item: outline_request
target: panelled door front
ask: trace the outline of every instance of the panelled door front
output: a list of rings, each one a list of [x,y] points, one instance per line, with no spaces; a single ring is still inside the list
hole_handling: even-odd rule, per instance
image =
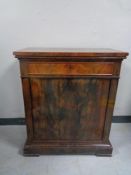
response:
[[[31,78],[30,82],[32,102],[33,127],[34,136],[35,140],[39,139],[44,140],[79,140],[83,141],[92,140],[102,140],[103,135],[103,131],[105,119],[106,110],[108,98],[109,88],[110,84],[110,80],[104,79],[98,79],[85,77],[83,78]]]

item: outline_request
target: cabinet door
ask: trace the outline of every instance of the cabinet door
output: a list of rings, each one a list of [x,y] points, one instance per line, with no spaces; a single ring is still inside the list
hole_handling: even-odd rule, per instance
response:
[[[90,140],[102,140],[105,120],[106,110],[108,99],[109,88],[110,84],[110,80],[103,79],[87,78],[31,78],[30,82],[32,102],[33,125],[34,139],[53,140],[81,140],[85,141]]]

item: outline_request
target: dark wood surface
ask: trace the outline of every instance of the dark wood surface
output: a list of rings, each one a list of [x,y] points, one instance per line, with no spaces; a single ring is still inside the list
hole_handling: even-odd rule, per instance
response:
[[[105,48],[106,49],[100,48],[37,48],[39,47],[35,48],[31,47],[33,48],[26,48],[18,51],[14,51],[13,53],[15,56],[16,57],[21,58],[38,57],[43,57],[45,56],[50,57],[55,56],[59,57],[63,56],[68,57],[107,57],[107,59],[109,59],[108,57],[118,57],[119,60],[119,57],[124,57],[128,55],[128,53],[117,50]]]
[[[105,115],[108,96],[109,86],[109,80],[85,79],[73,79],[75,78],[70,79],[66,78],[58,79],[40,79],[36,78],[31,80],[31,92],[33,104],[32,103],[33,119],[34,123],[35,121],[34,130],[34,137],[37,139],[49,139],[59,140],[63,139],[72,140],[101,140],[103,136],[104,118]]]
[[[74,49],[66,49],[62,50],[54,49],[39,49],[27,49],[20,51],[14,52],[15,56],[19,58],[23,90],[25,109],[27,130],[27,140],[24,149],[24,154],[27,155],[54,154],[92,154],[106,156],[111,156],[112,152],[112,147],[110,143],[109,138],[112,117],[120,71],[121,63],[124,58],[128,55],[128,53],[116,51],[108,49],[80,49],[82,50]],[[88,57],[88,59],[82,59],[84,55]],[[57,60],[60,56],[61,59]],[[89,59],[95,59],[92,61]],[[27,59],[20,59],[25,58]]]

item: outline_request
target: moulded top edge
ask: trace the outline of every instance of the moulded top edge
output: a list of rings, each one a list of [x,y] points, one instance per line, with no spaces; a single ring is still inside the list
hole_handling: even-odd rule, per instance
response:
[[[44,57],[88,57],[107,57],[108,60],[108,57],[118,57],[119,60],[119,57],[124,57],[128,56],[128,52],[125,52],[112,49],[102,48],[43,48],[35,47],[37,48],[29,47],[31,48],[26,48],[21,50],[15,51],[12,53],[14,54],[16,58],[26,58],[31,57],[29,58]]]

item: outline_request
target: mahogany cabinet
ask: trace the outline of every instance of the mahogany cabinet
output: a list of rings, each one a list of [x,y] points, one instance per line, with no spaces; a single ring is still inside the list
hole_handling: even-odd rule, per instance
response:
[[[124,58],[128,55],[128,53],[110,49],[78,49],[29,48],[14,52],[15,57],[19,59],[20,65],[22,83],[26,118],[27,134],[27,140],[24,149],[24,155],[55,154],[91,154],[105,156],[111,156],[112,152],[112,147],[109,139],[112,117],[120,71],[121,63]]]

